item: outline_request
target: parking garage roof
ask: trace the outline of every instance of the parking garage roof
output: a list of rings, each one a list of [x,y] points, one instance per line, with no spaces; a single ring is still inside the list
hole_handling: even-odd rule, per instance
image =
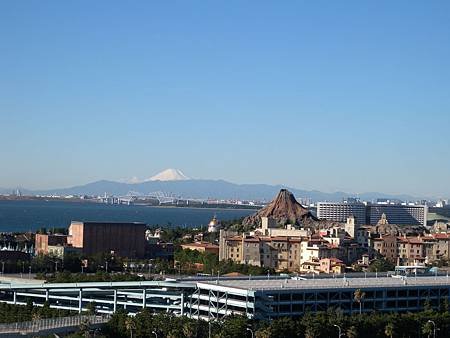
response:
[[[255,279],[225,279],[202,281],[200,283],[219,286],[250,290],[279,290],[284,289],[289,290],[294,289],[309,290],[332,289],[356,289],[379,288],[384,288],[410,286],[437,286],[450,287],[450,277],[446,276],[424,276],[400,278],[394,277],[386,277],[348,278],[340,276],[335,278],[316,278],[302,279],[298,280],[289,278],[283,279]]]

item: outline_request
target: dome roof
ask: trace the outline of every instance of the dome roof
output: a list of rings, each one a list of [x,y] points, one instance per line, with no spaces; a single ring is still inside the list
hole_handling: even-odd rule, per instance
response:
[[[219,221],[216,216],[214,216],[209,223],[209,226],[215,226],[219,225],[220,222]]]

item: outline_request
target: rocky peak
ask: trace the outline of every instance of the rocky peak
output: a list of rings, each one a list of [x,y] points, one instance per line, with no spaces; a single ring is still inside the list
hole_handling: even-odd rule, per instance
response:
[[[243,222],[244,225],[261,225],[261,217],[272,217],[280,224],[291,223],[302,224],[306,221],[317,220],[308,209],[299,204],[292,193],[286,189],[281,189],[275,199],[265,207],[254,214],[245,218]]]

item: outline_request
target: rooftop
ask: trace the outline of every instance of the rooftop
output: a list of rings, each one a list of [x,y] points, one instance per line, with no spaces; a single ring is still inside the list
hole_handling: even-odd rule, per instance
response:
[[[405,279],[400,278],[388,277],[347,278],[341,276],[334,278],[323,278],[318,277],[301,280],[290,279],[220,279],[218,284],[216,280],[199,282],[204,284],[218,285],[225,287],[229,287],[247,290],[266,290],[295,289],[310,290],[344,288],[353,289],[382,288],[405,286],[417,286],[440,285],[450,286],[450,277],[444,276],[427,276],[409,277]]]
[[[182,247],[191,247],[206,248],[210,248],[219,249],[219,246],[208,242],[191,242],[193,243],[189,243],[181,244]]]

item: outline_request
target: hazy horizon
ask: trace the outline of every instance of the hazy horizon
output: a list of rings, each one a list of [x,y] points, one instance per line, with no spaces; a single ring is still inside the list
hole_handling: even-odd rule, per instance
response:
[[[277,185],[286,186],[286,187],[300,190],[319,191],[326,193],[338,193],[340,192],[348,194],[348,197],[356,197],[361,194],[372,193],[376,193],[390,195],[394,196],[397,195],[409,195],[416,198],[444,199],[449,198],[446,196],[420,195],[408,194],[400,192],[372,191],[350,191],[336,190],[330,191],[315,189],[307,189],[303,187],[290,186],[282,183],[248,182],[235,182],[224,180],[224,181],[235,184],[258,184]],[[21,186],[12,187],[8,187],[0,186],[0,188],[5,189],[11,189],[12,191],[15,189],[25,189],[33,191],[49,191],[61,189],[72,188],[76,186],[82,186],[88,184],[94,183],[100,181],[105,181],[121,183],[132,184],[130,185],[145,183],[151,181],[147,178],[139,181],[134,181],[138,177],[133,177],[130,179],[121,179],[117,180],[113,179],[106,179],[104,178],[97,181],[84,182],[68,186],[50,187],[37,187],[33,188]],[[223,178],[208,178],[192,177],[188,177],[188,180],[223,180]],[[309,197],[307,196],[296,196],[299,197]]]
[[[287,2],[283,3],[239,2],[190,3],[142,2],[112,4],[107,1],[70,3],[57,1],[29,2],[3,1],[0,5],[0,39],[2,46],[0,61],[0,188],[50,189],[75,186],[103,179],[118,181],[134,177],[147,178],[167,168],[178,168],[192,178],[221,179],[236,183],[281,184],[299,189],[355,193],[372,192],[448,198],[450,194],[450,157],[448,153],[450,118],[450,1],[436,1],[429,3],[410,1]]]

